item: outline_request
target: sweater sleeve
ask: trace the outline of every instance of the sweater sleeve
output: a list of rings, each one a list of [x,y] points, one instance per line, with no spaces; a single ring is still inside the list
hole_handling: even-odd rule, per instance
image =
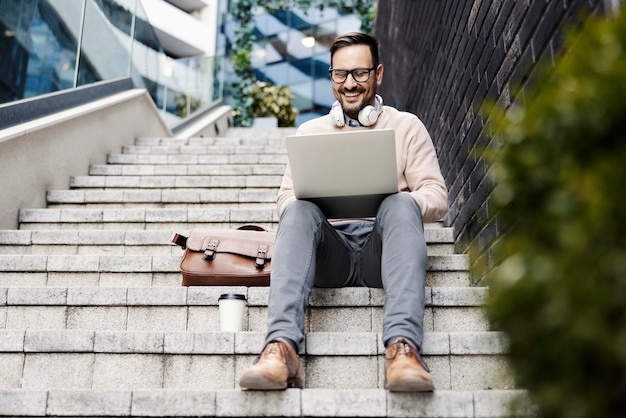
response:
[[[406,182],[407,190],[417,202],[421,209],[424,222],[432,222],[441,220],[447,211],[448,203],[447,187],[441,173],[435,149],[431,138],[421,121],[416,118],[417,122],[411,128],[406,140],[404,175]]]
[[[286,207],[290,203],[296,200],[295,194],[293,188],[293,183],[291,174],[291,170],[289,164],[287,164],[282,180],[280,188],[277,197],[277,211],[279,218]]]

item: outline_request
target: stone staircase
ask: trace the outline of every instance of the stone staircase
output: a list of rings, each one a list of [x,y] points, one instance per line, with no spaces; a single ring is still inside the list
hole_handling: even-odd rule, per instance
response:
[[[182,287],[178,267],[183,250],[169,243],[173,232],[185,233],[195,227],[233,228],[245,223],[257,223],[271,230],[277,227],[274,201],[286,160],[283,138],[294,129],[256,130],[233,128],[222,137],[182,139],[141,138],[118,154],[108,155],[108,164],[91,166],[89,176],[72,177],[69,190],[49,190],[46,209],[22,209],[19,214],[20,230],[0,231],[0,416],[108,416],[355,417],[508,417],[510,401],[515,401],[518,414],[531,411],[524,391],[517,389],[504,357],[506,343],[501,333],[490,331],[481,309],[488,290],[470,286],[467,256],[454,254],[452,231],[439,224],[427,224],[426,235],[429,246],[424,352],[438,390],[425,394],[389,393],[382,388],[383,372],[381,333],[383,290],[366,288],[314,289],[306,319],[306,342],[300,351],[304,360],[305,388],[268,393],[239,390],[238,378],[258,354],[264,337],[268,289],[237,287]],[[248,295],[246,332],[219,333],[218,296],[229,290]]]

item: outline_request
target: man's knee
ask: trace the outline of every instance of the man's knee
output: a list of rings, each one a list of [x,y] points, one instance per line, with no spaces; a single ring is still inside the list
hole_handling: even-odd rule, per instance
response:
[[[382,202],[378,211],[377,218],[386,219],[389,221],[404,221],[412,219],[417,219],[421,222],[422,218],[421,213],[421,209],[413,197],[408,193],[398,193],[389,196]]]
[[[310,202],[302,200],[296,200],[289,204],[284,210],[280,219],[280,223],[283,224],[294,222],[301,224],[310,221],[316,224],[325,219],[324,215],[316,205]]]

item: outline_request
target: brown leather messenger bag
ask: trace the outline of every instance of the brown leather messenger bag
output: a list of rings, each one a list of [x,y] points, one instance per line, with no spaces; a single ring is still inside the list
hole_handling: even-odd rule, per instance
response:
[[[183,286],[207,285],[232,286],[268,286],[270,281],[270,271],[272,254],[276,232],[270,232],[257,225],[245,225],[239,228],[231,230],[222,229],[195,229],[191,231],[188,237],[178,234],[173,235],[172,242],[180,246],[185,250],[180,266]]]

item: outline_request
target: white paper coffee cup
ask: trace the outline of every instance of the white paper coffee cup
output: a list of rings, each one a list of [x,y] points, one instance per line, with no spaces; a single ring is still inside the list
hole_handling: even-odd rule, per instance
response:
[[[220,329],[223,332],[238,332],[243,330],[243,322],[246,305],[246,295],[229,293],[230,294],[221,294],[218,300],[219,307]]]

